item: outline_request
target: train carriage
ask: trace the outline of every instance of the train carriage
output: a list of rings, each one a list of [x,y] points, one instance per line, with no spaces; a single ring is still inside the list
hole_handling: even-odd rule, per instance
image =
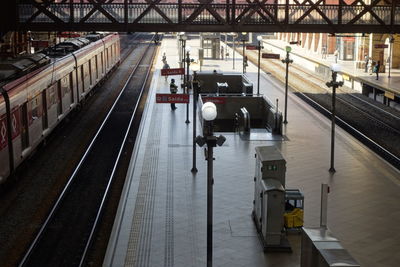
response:
[[[118,34],[110,34],[105,36],[92,34],[87,38],[75,38],[62,43],[46,51],[47,57],[41,54],[32,56],[28,61],[39,62],[39,58],[42,64],[34,69],[16,78],[4,80],[1,87],[0,104],[0,183],[4,182],[7,178],[24,159],[31,154],[34,149],[58,124],[67,114],[83,101],[85,97],[120,61],[120,46]],[[6,70],[0,69],[0,75],[5,76],[10,72]]]

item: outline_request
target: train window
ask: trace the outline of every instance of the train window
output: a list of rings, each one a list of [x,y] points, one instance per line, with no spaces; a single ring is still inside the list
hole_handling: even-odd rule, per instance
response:
[[[50,107],[58,102],[58,96],[56,88],[59,87],[54,84],[47,89],[48,95],[48,108],[50,108]]]
[[[82,88],[82,92],[86,91],[85,90],[84,83],[84,72],[83,65],[80,67],[81,71],[80,69],[81,75],[81,80]]]
[[[22,123],[21,140],[22,150],[23,150],[29,147],[29,142],[28,125],[28,120],[27,115],[28,117],[27,107],[27,103],[24,103],[22,107]]]
[[[110,48],[110,56],[112,63],[113,61],[114,47],[114,46],[113,44]]]
[[[105,53],[101,52],[101,73],[104,73],[104,54]]]
[[[42,96],[38,95],[30,101],[30,125],[34,120],[38,119],[41,115],[41,97]]]
[[[42,94],[42,99],[41,97],[43,104],[43,108],[42,125],[43,129],[47,129],[48,128],[48,124],[47,109],[47,104],[46,91],[43,91]]]
[[[59,81],[60,82],[61,92],[61,96],[63,97],[67,94],[68,94],[70,90],[70,85],[69,80],[70,78],[68,74],[67,76],[66,76]]]
[[[89,60],[88,65],[88,72],[90,80],[90,84],[92,85],[93,84],[92,77],[93,74],[92,69],[92,60]]]
[[[62,79],[58,81],[57,86],[57,95],[58,101],[57,110],[57,114],[60,115],[62,114],[62,98],[63,94],[62,85]]]
[[[98,55],[96,55],[95,58],[95,67],[96,79],[100,78],[99,77],[99,70],[98,59]]]

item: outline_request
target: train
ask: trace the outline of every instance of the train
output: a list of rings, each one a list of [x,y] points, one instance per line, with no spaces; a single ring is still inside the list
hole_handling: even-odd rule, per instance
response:
[[[97,85],[118,65],[121,59],[120,38],[117,33],[93,33],[82,37],[72,38],[37,53],[19,57],[18,59],[0,61],[0,184],[4,183],[22,162],[31,155],[35,149],[70,112],[80,106],[93,89]]]

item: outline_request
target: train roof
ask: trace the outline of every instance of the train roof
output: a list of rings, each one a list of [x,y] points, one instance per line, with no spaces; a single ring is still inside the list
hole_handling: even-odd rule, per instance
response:
[[[14,79],[50,63],[51,59],[43,53],[39,53],[35,54],[25,55],[24,56],[14,59],[5,60],[0,62],[0,82],[2,82]]]

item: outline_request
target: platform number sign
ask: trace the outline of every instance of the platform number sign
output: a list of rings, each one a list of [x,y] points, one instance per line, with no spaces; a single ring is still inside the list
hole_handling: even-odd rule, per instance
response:
[[[277,165],[267,165],[267,170],[270,171],[277,171],[278,167],[277,169]]]
[[[2,116],[1,118],[0,116],[0,149],[3,149],[7,144],[7,133],[6,120],[6,116]]]

